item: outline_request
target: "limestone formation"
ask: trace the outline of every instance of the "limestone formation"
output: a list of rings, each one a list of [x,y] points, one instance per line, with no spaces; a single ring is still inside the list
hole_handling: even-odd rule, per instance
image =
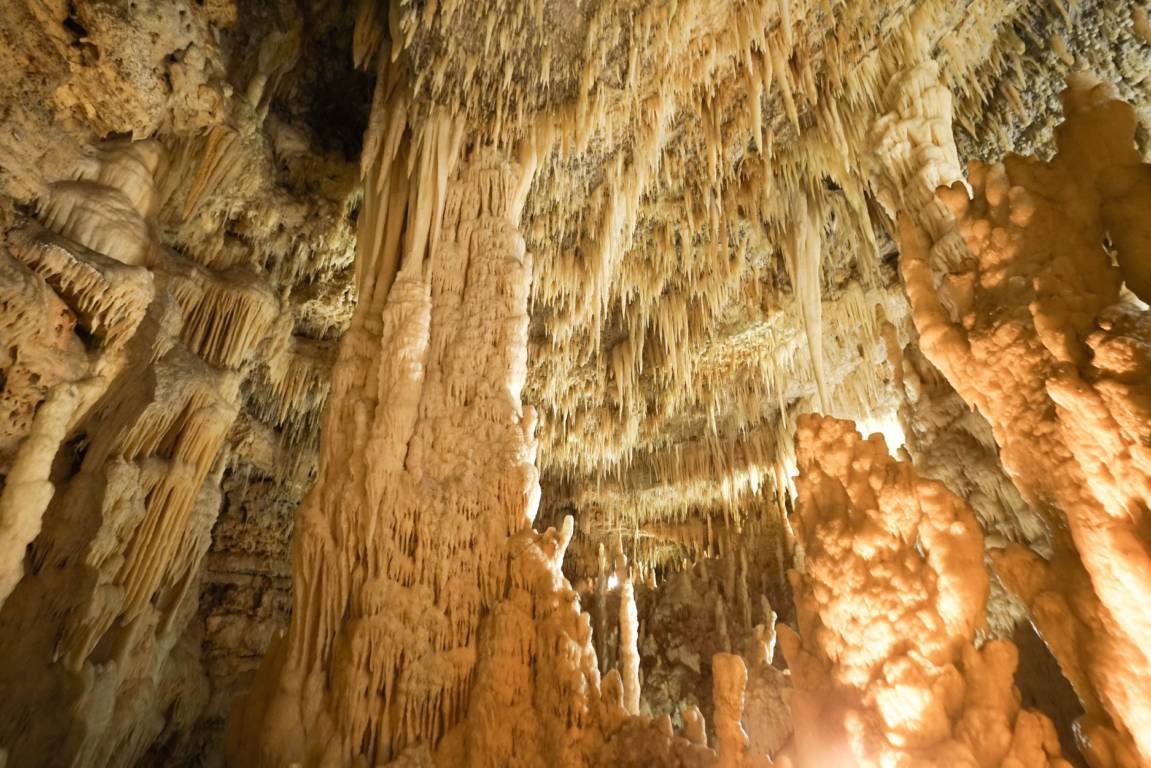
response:
[[[796,760],[805,765],[1065,766],[1053,725],[1042,714],[1021,710],[1012,678],[1018,653],[1009,641],[993,640],[976,649],[974,640],[986,607],[989,579],[983,564],[983,543],[974,512],[939,482],[919,479],[910,465],[891,458],[881,435],[864,440],[849,422],[805,415],[798,424],[797,446],[800,468],[797,516],[805,554],[803,571],[791,573],[796,595],[799,635],[784,627],[782,638],[797,689],[792,701]]]
[[[1139,200],[1147,172],[1133,146],[1134,113],[1106,88],[1082,76],[1073,80],[1063,99],[1068,120],[1057,130],[1058,153],[1049,163],[1010,156],[1000,165],[971,167],[972,198],[958,186],[942,193],[950,225],[928,237],[908,219],[900,229],[906,252],[904,270],[922,348],[964,398],[990,421],[1004,467],[1025,497],[1047,516],[1056,532],[1056,562],[1065,574],[1062,627],[1054,627],[1050,615],[1035,623],[1058,644],[1057,654],[1074,678],[1090,718],[1084,736],[1088,743],[1132,740],[1143,761],[1151,760],[1148,735],[1151,671],[1142,640],[1147,630],[1143,598],[1151,573],[1145,525],[1146,475],[1140,458],[1145,449],[1138,424],[1147,399],[1141,383],[1144,312],[1137,299],[1120,294],[1127,274],[1138,289],[1143,223],[1126,213]],[[1035,598],[1037,591],[1023,583],[1021,553],[1016,550],[1002,564],[1008,586]],[[1115,746],[1099,764],[1132,764],[1128,746]],[[1081,626],[1080,649],[1053,639],[1076,624]],[[1094,736],[1094,722],[1114,720],[1119,736]],[[1083,568],[1090,585],[1076,575]]]
[[[1151,201],[1151,23],[1140,3],[1088,0],[5,0],[0,3],[0,766],[281,766],[650,768],[912,766],[1151,768],[1151,597],[1148,205]]]

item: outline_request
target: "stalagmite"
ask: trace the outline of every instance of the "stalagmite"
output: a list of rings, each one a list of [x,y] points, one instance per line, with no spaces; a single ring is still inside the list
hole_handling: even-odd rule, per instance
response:
[[[717,654],[713,659],[712,664],[715,683],[715,718],[719,768],[739,768],[747,763],[748,737],[741,724],[744,708],[744,694],[747,682],[747,668],[739,656],[728,654]]]
[[[892,459],[878,434],[864,441],[849,422],[804,415],[797,426],[799,532],[805,549],[804,570],[790,575],[796,593],[799,633],[784,627],[780,638],[798,688],[792,702],[796,725],[795,754],[798,765],[894,765],[1065,766],[1052,725],[1043,715],[1021,710],[1012,684],[1017,652],[1009,642],[995,640],[975,648],[975,632],[982,623],[989,582],[983,563],[983,539],[972,511],[938,482],[918,479],[910,465]]]
[[[620,649],[621,671],[624,687],[624,702],[626,710],[631,714],[638,715],[640,706],[640,664],[638,644],[639,628],[635,600],[635,592],[630,577],[626,577],[620,587]]]
[[[608,651],[607,595],[609,587],[609,578],[607,558],[603,542],[598,545],[597,558],[598,573],[592,610],[593,632],[596,652],[600,665],[601,672],[606,672],[605,664],[608,660]]]
[[[773,661],[775,655],[778,637],[776,623],[779,617],[771,607],[771,605],[765,596],[763,600],[764,616],[765,620],[763,625],[764,629],[762,639],[767,652],[767,660],[769,663]]]
[[[697,707],[694,706],[684,710],[682,714],[684,722],[684,735],[691,743],[703,746],[707,746],[707,738],[705,725],[702,715]]]

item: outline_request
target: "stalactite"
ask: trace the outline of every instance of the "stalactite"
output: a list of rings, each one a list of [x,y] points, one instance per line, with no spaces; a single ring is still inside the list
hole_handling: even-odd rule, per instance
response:
[[[714,605],[715,623],[718,647],[725,652],[732,651],[732,646],[731,636],[728,629],[727,612],[723,601],[716,601]]]
[[[55,454],[78,419],[97,400],[124,363],[122,348],[137,330],[154,295],[150,273],[133,265],[149,260],[153,244],[146,219],[155,213],[153,177],[161,161],[160,147],[150,142],[111,143],[90,153],[76,171],[76,181],[51,184],[41,208],[45,223],[62,234],[58,237],[32,226],[8,234],[13,256],[38,275],[37,292],[67,305],[71,316],[99,339],[99,355],[90,362],[76,348],[67,370],[60,370],[63,359],[50,367],[58,369],[32,371],[34,379],[59,379],[38,409],[15,455],[0,498],[0,527],[8,554],[0,557],[4,575],[0,582],[0,607],[24,574],[23,552],[40,531],[42,519],[56,489],[49,478]],[[33,349],[43,331],[28,313],[32,306],[21,306],[33,297],[7,295],[7,309],[13,312],[7,324],[9,350],[33,360],[42,355]],[[18,379],[8,370],[4,384],[15,384]],[[85,247],[103,248],[109,256]],[[121,224],[109,224],[107,217],[116,218]],[[9,292],[17,286],[5,280]],[[19,281],[26,276],[12,274]]]
[[[883,102],[887,110],[870,128],[871,153],[866,157],[866,167],[878,199],[890,216],[906,215],[915,217],[926,226],[937,226],[938,215],[933,209],[933,192],[936,187],[950,184],[963,178],[952,133],[953,111],[951,94],[940,81],[940,67],[928,57],[927,40],[910,31],[911,39],[905,42],[911,55],[883,90]]]
[[[824,368],[823,350],[821,270],[821,239],[820,224],[807,202],[802,202],[796,207],[787,242],[788,263],[804,328],[814,379],[816,383],[821,410],[828,410],[831,406]],[[801,194],[800,201],[806,200]]]

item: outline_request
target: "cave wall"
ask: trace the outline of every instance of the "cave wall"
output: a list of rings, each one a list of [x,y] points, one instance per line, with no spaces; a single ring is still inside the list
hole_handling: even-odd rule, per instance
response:
[[[1,183],[3,189],[5,333],[2,523],[4,554],[4,684],[8,706],[3,742],[11,765],[165,764],[213,752],[227,704],[286,617],[284,566],[294,506],[314,471],[315,425],[327,393],[331,342],[346,322],[351,257],[354,166],[365,114],[344,107],[351,144],[308,122],[330,118],[324,99],[353,104],[370,77],[354,75],[345,57],[287,78],[301,52],[351,48],[339,7],[315,14],[305,35],[294,4],[242,10],[228,3],[14,3],[0,9],[4,62]]]

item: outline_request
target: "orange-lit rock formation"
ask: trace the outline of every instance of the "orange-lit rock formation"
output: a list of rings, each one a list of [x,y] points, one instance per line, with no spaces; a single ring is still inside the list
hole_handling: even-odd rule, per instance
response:
[[[317,484],[299,513],[295,551],[296,605],[289,633],[271,655],[257,688],[237,713],[234,754],[253,764],[386,761],[409,751],[433,749],[466,712],[474,676],[481,623],[507,588],[507,538],[531,523],[538,498],[531,413],[519,400],[526,365],[527,295],[531,265],[516,224],[532,169],[480,150],[459,162],[461,130],[446,114],[428,123],[420,134],[408,139],[402,89],[391,92],[386,69],[381,78],[381,122],[369,136],[368,193],[360,225],[359,304],[336,361]]]
[[[1142,382],[1145,310],[1119,291],[1127,274],[1139,290],[1145,222],[1129,213],[1146,195],[1148,172],[1133,147],[1134,114],[1107,89],[1079,76],[1063,96],[1067,120],[1057,131],[1058,153],[1049,163],[1010,156],[1000,165],[971,167],[972,199],[961,186],[940,193],[954,223],[928,236],[906,217],[901,226],[905,273],[921,347],[959,393],[991,423],[1004,467],[1027,499],[1045,512],[1055,529],[1061,617],[1052,616],[1054,595],[1035,618],[1078,689],[1087,711],[1086,751],[1102,753],[1097,764],[1133,764],[1124,743],[1129,733],[1143,761],[1151,760],[1151,667],[1143,639],[1151,626],[1145,596],[1151,585],[1151,545],[1144,520],[1148,501],[1145,422],[1148,395]],[[1024,553],[1012,550],[999,558],[1007,583],[1029,598],[1037,597],[1042,576],[1030,574]],[[1119,730],[1119,736],[1091,735],[1109,715]],[[1073,638],[1061,639],[1074,626]]]
[[[981,533],[972,510],[939,482],[919,479],[910,465],[891,458],[880,435],[864,440],[850,422],[805,415],[798,422],[797,449],[799,464],[797,521],[804,552],[803,569],[792,574],[800,630],[782,629],[781,640],[797,686],[791,703],[795,725],[795,761],[800,765],[1065,766],[1053,726],[1042,714],[1021,710],[1012,677],[1018,653],[1009,642],[997,640],[974,646],[976,630],[982,625],[988,590]]]

